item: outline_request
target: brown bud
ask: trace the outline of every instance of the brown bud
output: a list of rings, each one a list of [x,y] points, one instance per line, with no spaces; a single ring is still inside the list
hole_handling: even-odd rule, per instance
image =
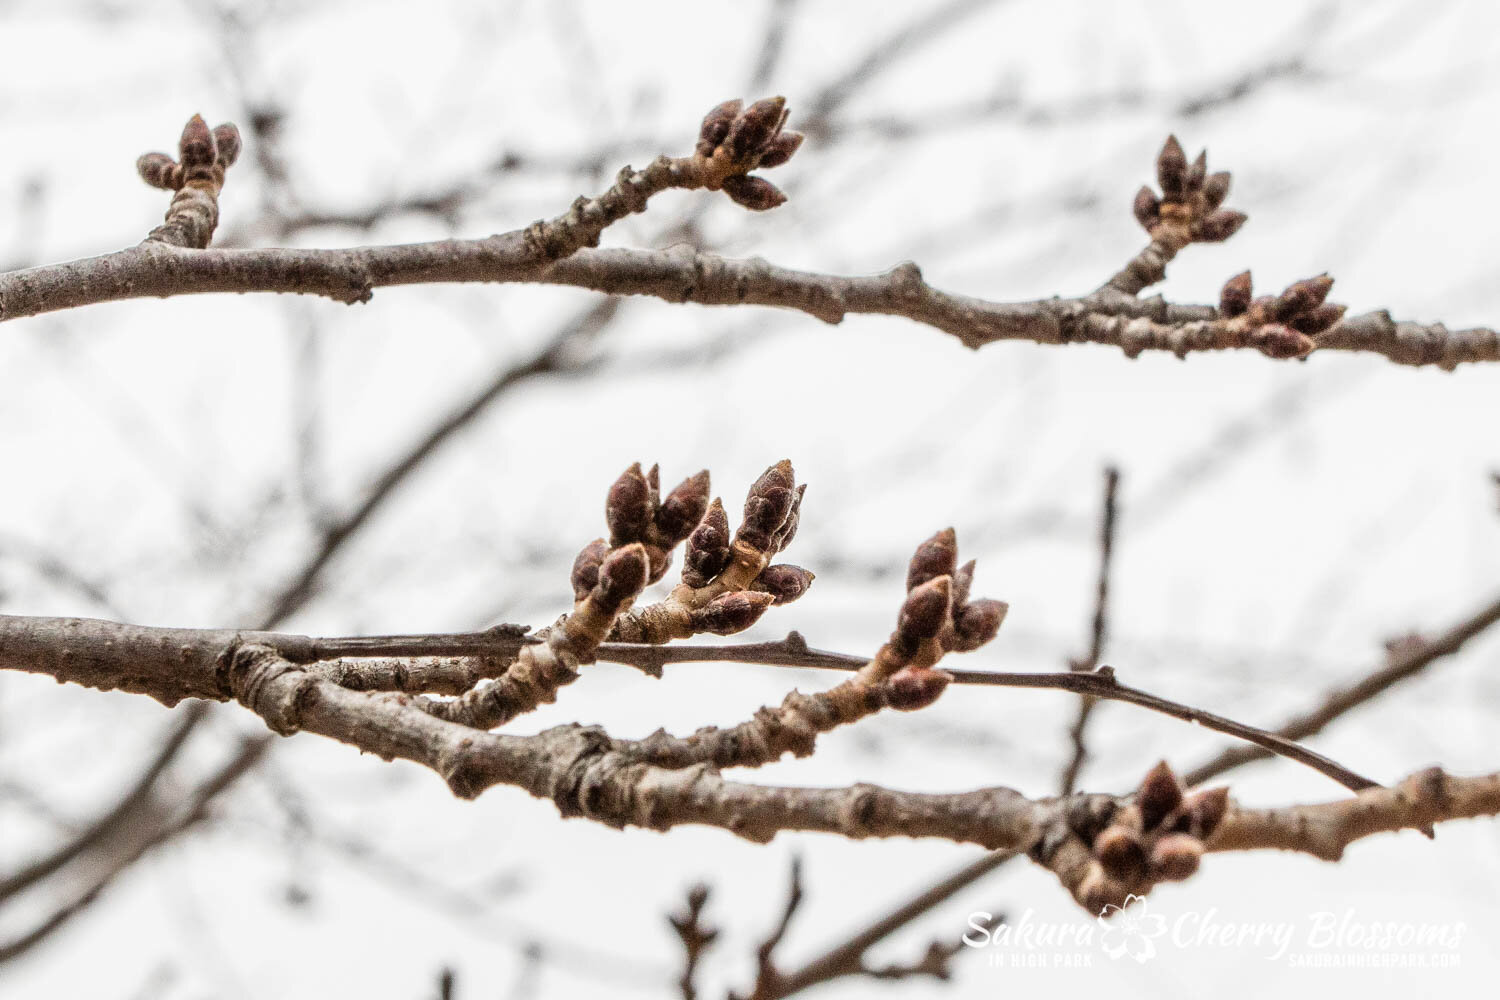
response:
[[[770,468],[753,484],[747,496],[738,537],[760,552],[775,552],[774,538],[782,531],[798,498],[794,488],[793,470],[789,461],[784,460]]]
[[[691,612],[690,623],[695,632],[705,632],[720,635],[732,635],[750,628],[774,602],[772,594],[755,591],[738,591],[719,595],[706,605]]]
[[[236,161],[241,150],[241,137],[238,129],[233,123],[223,123],[214,127],[213,134],[219,164],[226,168],[232,166]]]
[[[1182,800],[1182,789],[1174,773],[1166,762],[1162,760],[1146,776],[1136,792],[1136,804],[1141,813],[1143,828],[1148,831],[1159,825],[1167,815],[1177,808]]]
[[[1293,329],[1304,334],[1313,335],[1324,332],[1339,322],[1346,310],[1346,306],[1337,304],[1325,303],[1291,318],[1286,324]]]
[[[176,163],[171,157],[163,153],[157,152],[142,155],[137,161],[136,165],[139,176],[150,186],[170,190],[180,189],[182,181],[181,172]]]
[[[635,598],[646,585],[648,574],[648,557],[644,547],[637,542],[624,547],[612,550],[605,558],[599,568],[598,582],[593,592],[593,598],[608,608],[616,608]]]
[[[1317,345],[1311,338],[1284,325],[1272,323],[1260,326],[1251,332],[1248,341],[1250,345],[1270,357],[1278,359],[1286,359],[1300,357],[1311,351]]]
[[[976,560],[971,560],[957,569],[953,575],[952,589],[951,593],[953,606],[957,608],[967,603],[972,583],[972,580],[976,565]]]
[[[1198,870],[1205,848],[1199,840],[1187,834],[1174,833],[1163,837],[1154,844],[1150,858],[1150,871],[1154,878],[1165,881],[1179,881],[1189,878]]]
[[[185,171],[198,167],[210,166],[214,163],[216,152],[213,134],[202,117],[195,114],[184,127],[179,142],[179,160]]]
[[[1226,198],[1230,190],[1232,175],[1228,172],[1217,172],[1208,176],[1203,183],[1202,191],[1206,210],[1212,211],[1220,207]]]
[[[913,711],[927,707],[934,703],[954,678],[946,671],[924,667],[908,667],[901,669],[885,681],[885,689],[888,706],[899,711]]]
[[[1150,230],[1160,221],[1160,201],[1149,187],[1143,185],[1136,194],[1133,202],[1132,211],[1138,223],[1146,230]]]
[[[971,651],[979,648],[991,641],[997,633],[1008,611],[1008,603],[990,599],[979,599],[962,606],[955,614],[956,651]]]
[[[770,182],[756,176],[737,175],[724,178],[721,188],[734,202],[752,211],[764,211],[778,207],[787,200],[786,194]]]
[[[910,591],[932,579],[942,576],[951,576],[955,573],[957,551],[955,530],[950,527],[942,530],[919,545],[909,563],[906,588]]]
[[[722,572],[730,560],[730,532],[726,513],[720,500],[715,498],[698,525],[690,534],[687,542],[682,579],[686,585],[696,588],[705,586]]]
[[[1107,875],[1122,881],[1135,882],[1146,871],[1147,855],[1137,837],[1129,830],[1120,826],[1110,826],[1101,832],[1093,844],[1093,851]]]
[[[695,152],[698,156],[706,158],[710,157],[727,136],[731,125],[742,109],[742,100],[736,99],[722,103],[711,110],[703,119]]]
[[[1224,317],[1234,317],[1245,313],[1250,305],[1253,295],[1251,272],[1246,270],[1228,279],[1221,290],[1219,309]]]
[[[791,509],[781,528],[777,531],[773,540],[777,551],[784,551],[793,541],[800,523],[800,508],[808,485],[804,483],[797,486]]]
[[[647,584],[653,584],[661,580],[671,567],[673,557],[671,549],[663,548],[654,544],[645,544],[645,548],[648,558],[648,564],[649,570]]]
[[[635,541],[641,540],[652,519],[653,513],[650,496],[650,487],[639,463],[634,463],[612,485],[607,495],[605,518],[610,534],[611,545],[616,547]]]
[[[949,616],[951,589],[951,577],[941,576],[923,583],[909,593],[898,616],[897,634],[903,641],[915,643],[935,637],[947,621]]]
[[[1207,167],[1206,150],[1202,150],[1189,167],[1183,184],[1188,192],[1199,191],[1204,185],[1207,174]]]
[[[786,117],[785,98],[778,96],[757,101],[744,110],[731,124],[724,143],[732,159],[737,162],[751,161],[767,148],[779,131]]]
[[[1190,819],[1188,832],[1200,840],[1206,841],[1211,836],[1227,813],[1229,801],[1229,789],[1224,785],[1197,792],[1187,798],[1184,804],[1184,810]]]
[[[664,542],[673,546],[685,539],[702,519],[708,507],[710,487],[710,474],[706,469],[680,483],[661,503],[655,518],[656,526]]]
[[[771,594],[776,605],[783,605],[796,600],[806,592],[815,578],[814,574],[804,568],[790,564],[770,565],[758,575],[752,586],[754,590]]]
[[[1184,151],[1176,137],[1172,134],[1167,140],[1159,154],[1157,161],[1158,183],[1166,201],[1180,201],[1184,193],[1184,187],[1188,166]]]
[[[797,131],[783,130],[770,143],[760,157],[758,166],[767,169],[779,166],[788,161],[800,147],[806,137]]]
[[[1324,302],[1332,287],[1334,282],[1330,276],[1324,274],[1316,277],[1295,282],[1287,287],[1277,298],[1273,317],[1280,321],[1284,321],[1296,315],[1320,306]]]
[[[1118,884],[1106,876],[1101,868],[1090,868],[1075,890],[1075,898],[1089,913],[1102,917],[1109,913],[1108,907],[1112,905],[1118,906],[1125,894]]]
[[[600,567],[609,550],[607,542],[601,538],[590,543],[580,551],[572,567],[571,580],[576,600],[584,600],[598,583]]]
[[[1245,214],[1237,211],[1220,209],[1206,216],[1199,225],[1196,237],[1200,242],[1222,242],[1234,235],[1247,219]]]

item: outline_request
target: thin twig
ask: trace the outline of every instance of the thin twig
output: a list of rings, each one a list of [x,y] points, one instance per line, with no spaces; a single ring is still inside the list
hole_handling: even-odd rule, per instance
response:
[[[1096,595],[1089,650],[1086,658],[1072,663],[1070,668],[1081,673],[1096,670],[1102,659],[1108,631],[1110,578],[1117,520],[1117,491],[1120,471],[1111,465],[1105,469],[1099,536],[1099,566],[1096,585]],[[1069,733],[1072,746],[1072,755],[1063,772],[1060,784],[1060,795],[1073,792],[1082,768],[1087,759],[1086,728],[1098,699],[1085,695],[1080,701],[1077,715]]]

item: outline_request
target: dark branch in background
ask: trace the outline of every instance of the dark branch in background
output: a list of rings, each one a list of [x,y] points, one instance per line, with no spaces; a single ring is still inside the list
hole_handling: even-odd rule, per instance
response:
[[[1160,277],[1168,260],[1187,242],[1228,238],[1240,217],[1214,207],[1227,185],[1227,174],[1207,175],[1203,157],[1189,166],[1173,141],[1158,160],[1161,199],[1143,190],[1136,213],[1153,238],[1150,246],[1099,292],[1081,298],[999,303],[942,292],[928,285],[912,262],[875,277],[850,277],[786,270],[756,259],[731,260],[682,248],[663,251],[591,250],[608,224],[645,208],[650,195],[669,188],[722,190],[743,206],[759,210],[777,205],[785,196],[750,170],[781,164],[796,149],[799,135],[781,132],[785,109],[778,100],[757,102],[741,113],[737,101],[723,104],[706,118],[694,157],[659,158],[643,171],[623,170],[612,188],[595,199],[580,198],[562,217],[487,238],[340,250],[189,250],[156,241],[110,255],[0,275],[0,320],[126,298],[212,292],[286,292],[322,295],[349,303],[366,301],[375,287],[432,282],[537,282],[589,288],[614,295],[649,295],[676,302],[786,306],[835,324],[852,312],[901,316],[950,333],[972,348],[1000,340],[1112,344],[1132,357],[1150,349],[1184,356],[1195,351],[1252,348],[1274,357],[1304,356],[1313,349],[1373,351],[1401,363],[1451,368],[1466,361],[1500,361],[1500,334],[1485,328],[1451,331],[1439,324],[1398,323],[1381,311],[1345,319],[1328,328],[1325,279],[1298,283],[1276,298],[1240,305],[1228,288],[1220,307],[1173,305],[1133,294]]]
[[[1089,650],[1085,658],[1073,662],[1070,666],[1073,671],[1088,672],[1096,670],[1101,663],[1108,632],[1110,578],[1115,540],[1119,470],[1111,465],[1104,472],[1104,494],[1100,518],[1099,549],[1099,564]],[[1069,733],[1072,746],[1072,755],[1063,772],[1060,784],[1060,794],[1066,795],[1073,791],[1088,754],[1085,737],[1087,725],[1097,702],[1096,698],[1085,696],[1080,699],[1077,717]]]
[[[703,954],[714,942],[720,932],[702,922],[702,913],[710,894],[708,887],[700,883],[688,891],[685,912],[668,916],[669,922],[681,941],[685,953],[684,970],[678,982],[683,1000],[697,1000],[696,973]]]

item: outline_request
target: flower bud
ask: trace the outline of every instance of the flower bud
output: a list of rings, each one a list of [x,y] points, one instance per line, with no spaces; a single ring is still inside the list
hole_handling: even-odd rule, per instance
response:
[[[811,585],[815,577],[813,573],[801,567],[790,564],[771,565],[760,573],[752,585],[754,590],[770,594],[778,606],[797,600]]]
[[[730,560],[730,537],[727,516],[720,500],[715,498],[701,521],[688,537],[682,577],[684,584],[696,588],[705,586],[726,568]]]
[[[1188,166],[1185,154],[1177,138],[1173,136],[1169,136],[1158,156],[1157,163],[1158,182],[1165,200],[1170,201],[1180,201],[1184,192],[1184,187]]]
[[[641,540],[653,516],[649,485],[639,463],[635,463],[617,479],[608,492],[605,515],[610,534],[610,544],[616,547]]]
[[[765,152],[761,155],[758,166],[767,169],[779,166],[788,161],[800,147],[806,137],[797,131],[783,130],[768,145]]]
[[[737,116],[730,126],[724,144],[731,158],[737,163],[751,161],[749,166],[754,167],[753,159],[766,149],[779,131],[786,117],[785,98],[779,96],[756,101]]]
[[[609,550],[607,542],[601,538],[590,543],[580,551],[572,567],[571,580],[576,601],[580,601],[587,597],[598,583],[600,567]]]
[[[970,560],[956,570],[953,576],[951,595],[953,606],[957,608],[967,603],[971,587],[976,564],[976,560]]]
[[[607,608],[614,609],[634,599],[646,585],[648,573],[648,558],[644,547],[637,542],[610,552],[599,566],[598,582],[591,596]]]
[[[1346,310],[1347,306],[1336,304],[1325,303],[1291,318],[1286,325],[1303,334],[1313,335],[1324,332],[1339,322]]]
[[[201,115],[195,114],[184,127],[179,143],[179,160],[185,172],[197,168],[213,166],[216,156],[214,136]]]
[[[1204,851],[1203,843],[1190,835],[1173,833],[1163,837],[1153,845],[1150,858],[1150,871],[1155,878],[1165,881],[1179,881],[1189,878],[1198,870]]]
[[[923,667],[909,667],[899,670],[884,682],[888,707],[901,711],[915,711],[929,706],[935,702],[954,678],[946,671]]]
[[[1281,324],[1264,324],[1252,331],[1248,339],[1248,344],[1270,357],[1278,359],[1286,359],[1300,357],[1315,349],[1316,343],[1305,335]]]
[[[949,618],[951,577],[941,576],[923,583],[909,593],[900,611],[896,632],[907,643],[916,643],[935,637]]]
[[[1227,172],[1216,172],[1205,179],[1202,189],[1206,210],[1211,211],[1219,208],[1226,198],[1231,186],[1231,174]]]
[[[951,576],[955,573],[957,555],[956,536],[954,529],[950,527],[942,530],[920,544],[910,560],[905,588],[910,591],[932,579],[942,576]]]
[[[1222,315],[1231,318],[1246,313],[1252,300],[1253,290],[1251,272],[1246,270],[1228,279],[1221,290],[1219,310]]]
[[[1289,286],[1277,297],[1274,309],[1274,318],[1280,321],[1284,321],[1294,316],[1322,305],[1330,291],[1334,282],[1330,276],[1325,274],[1317,277],[1295,282]]]
[[[764,472],[751,487],[744,507],[742,524],[737,537],[760,552],[774,551],[773,538],[784,526],[797,499],[794,489],[793,469],[789,461],[783,460]]]
[[[1205,842],[1215,831],[1227,812],[1229,803],[1229,789],[1224,785],[1197,792],[1187,798],[1183,808],[1191,821],[1187,833]]]
[[[1163,760],[1152,768],[1138,788],[1136,794],[1136,804],[1141,813],[1143,828],[1148,831],[1159,825],[1182,801],[1182,789],[1169,765]]]
[[[774,536],[773,541],[776,552],[784,551],[793,541],[800,523],[800,510],[807,485],[803,483],[797,487],[791,509],[784,523]]]
[[[979,648],[991,641],[997,633],[1008,611],[1008,603],[990,599],[978,599],[961,607],[955,614],[956,651],[971,651]]]
[[[735,175],[724,178],[721,185],[724,192],[735,202],[743,207],[753,211],[764,211],[778,207],[787,200],[786,194],[770,182],[757,176]]]
[[[241,137],[238,129],[233,123],[223,123],[214,127],[213,134],[219,164],[225,168],[232,166],[237,160],[241,150]]]
[[[1245,214],[1237,211],[1220,209],[1206,216],[1199,225],[1196,239],[1202,242],[1222,242],[1234,235],[1247,219]]]
[[[1160,220],[1160,201],[1149,187],[1143,185],[1136,194],[1133,202],[1132,211],[1138,223],[1149,232]]]
[[[695,152],[699,156],[705,158],[711,157],[727,136],[732,123],[739,114],[742,107],[742,100],[735,99],[722,103],[711,110],[702,121],[699,137]]]
[[[1189,192],[1194,192],[1199,190],[1203,187],[1207,174],[1206,150],[1203,150],[1188,168],[1184,182],[1185,189]]]
[[[182,182],[181,172],[176,162],[167,154],[156,152],[142,155],[137,161],[136,167],[139,175],[149,186],[170,190],[180,189]]]
[[[750,628],[775,601],[771,594],[754,591],[738,591],[720,595],[701,608],[694,609],[690,614],[690,623],[693,630],[699,633],[705,632],[720,635],[732,635]]]
[[[1111,826],[1103,830],[1093,844],[1093,851],[1105,873],[1116,880],[1134,882],[1146,871],[1147,855],[1138,838],[1129,830],[1120,826]]]
[[[685,539],[704,516],[709,503],[710,475],[706,469],[680,483],[661,503],[655,518],[656,526],[664,542],[669,545],[675,545]]]

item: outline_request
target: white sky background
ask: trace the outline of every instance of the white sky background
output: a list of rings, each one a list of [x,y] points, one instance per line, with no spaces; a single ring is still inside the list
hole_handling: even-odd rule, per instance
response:
[[[905,560],[916,542],[949,523],[979,567],[975,590],[1013,605],[997,642],[955,666],[1052,671],[1086,648],[1102,464],[1123,469],[1110,660],[1129,683],[1267,725],[1379,662],[1385,638],[1446,627],[1493,597],[1500,575],[1500,525],[1488,472],[1500,464],[1500,369],[1420,370],[1333,352],[1297,365],[1246,353],[1127,361],[1113,348],[995,345],[976,352],[910,322],[856,316],[833,328],[799,314],[627,301],[588,377],[531,380],[505,396],[426,464],[347,548],[289,629],[320,634],[471,629],[503,619],[545,625],[568,606],[572,554],[601,531],[603,490],[630,461],[658,462],[671,482],[706,466],[732,510],[763,466],[787,455],[810,487],[792,560],[819,573],[803,601],[766,616],[751,637],[800,629],[818,647],[873,652],[894,624]],[[1468,3],[1018,3],[995,2],[876,76],[775,178],[793,200],[754,217],[720,197],[672,192],[606,234],[606,245],[669,245],[699,211],[702,240],[724,253],[836,273],[871,273],[912,257],[937,287],[1002,300],[1093,289],[1143,244],[1128,207],[1169,130],[1236,178],[1228,204],[1251,215],[1234,240],[1183,252],[1161,292],[1178,301],[1213,301],[1225,277],[1251,266],[1260,292],[1329,270],[1336,302],[1454,326],[1500,322],[1493,124],[1500,109],[1500,6]],[[804,854],[809,896],[781,952],[794,965],[977,852],[948,844],[784,836],[762,848],[713,830],[614,833],[503,787],[460,803],[429,773],[303,735],[281,744],[194,835],[155,852],[45,946],[0,971],[4,997],[428,997],[444,964],[457,968],[459,996],[672,995],[681,952],[664,919],[696,879],[714,886],[709,915],[724,930],[702,976],[705,996],[750,984],[755,944],[779,911],[790,854]],[[246,103],[284,105],[287,166],[305,208],[333,213],[477,181],[452,233],[477,236],[526,224],[602,187],[620,164],[689,150],[704,110],[746,89],[769,9],[763,4],[248,4],[234,33],[209,4],[0,3],[0,267],[83,256],[138,242],[166,205],[133,175],[138,153],[171,147],[188,114],[246,123]],[[567,289],[431,286],[382,290],[364,307],[259,295],[119,303],[13,322],[0,329],[0,611],[209,626],[249,624],[308,548],[320,510],[344,511],[388,461],[502,366],[525,357],[596,297]],[[1477,822],[1360,842],[1337,867],[1299,857],[1213,856],[1194,880],[1153,893],[1153,912],[1240,922],[1351,910],[1356,921],[1465,924],[1460,967],[1422,980],[1438,990],[1494,981],[1500,825]],[[1038,796],[1055,790],[1076,701],[1058,692],[953,689],[930,711],[884,715],[822,738],[816,758],[773,765],[750,780],[954,790],[1004,783]],[[174,718],[152,701],[0,676],[0,870],[11,869],[111,802]],[[1500,767],[1493,722],[1500,641],[1490,635],[1313,741],[1355,769],[1387,781],[1436,761],[1460,773]],[[1003,969],[960,955],[956,983],[836,984],[818,996],[994,996],[997,992],[1185,996],[1251,978],[1298,992],[1349,985],[1379,996],[1405,994],[1413,973],[1292,970],[1250,949],[1192,949],[1070,972]],[[655,683],[626,668],[597,667],[516,731],[581,719],[625,736],[731,722],[827,675],[697,664]],[[915,12],[912,4],[800,3],[766,93],[785,93],[793,113]],[[1159,758],[1193,766],[1224,741],[1126,705],[1100,706],[1084,788],[1127,789]],[[874,952],[876,962],[911,958],[980,908],[1056,922],[1083,919],[1048,873],[1016,863]],[[263,242],[266,182],[249,148],[225,186],[220,237]],[[1338,795],[1322,777],[1279,760],[1234,772],[1241,800],[1280,804]],[[451,229],[434,215],[406,214],[366,232],[322,227],[294,237],[310,246],[441,238]],[[168,783],[187,788],[255,721],[225,708]],[[868,126],[999,95],[993,112],[907,139]],[[1192,115],[1186,105],[1299,54],[1305,67]],[[81,570],[108,595],[103,603],[40,568],[50,559]],[[0,915],[4,937],[47,908],[45,895]],[[485,176],[484,166],[511,152],[541,166]],[[606,145],[602,174],[570,167]]]

